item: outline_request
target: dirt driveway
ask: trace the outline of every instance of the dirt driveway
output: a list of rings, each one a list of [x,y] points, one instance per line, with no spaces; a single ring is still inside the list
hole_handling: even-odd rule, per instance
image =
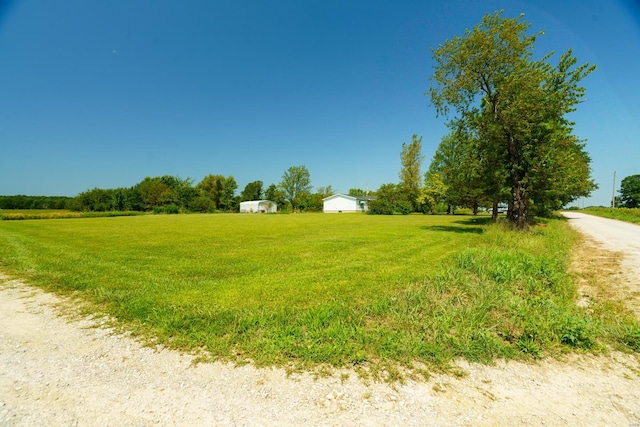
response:
[[[613,273],[618,277],[615,281],[616,292],[626,301],[626,305],[640,317],[640,225],[589,215],[578,212],[564,212],[563,215],[568,218],[571,225],[588,238],[589,243],[611,252],[619,254],[621,260],[619,270]]]
[[[505,425],[640,426],[640,364],[637,358],[619,353],[599,357],[572,355],[561,361],[546,361],[534,364],[500,362],[493,366],[459,364],[468,374],[461,378],[435,374],[427,382],[411,382],[393,387],[385,384],[361,382],[354,373],[342,372],[328,378],[315,379],[307,374],[288,377],[280,369],[257,369],[251,366],[235,367],[219,363],[192,365],[192,358],[172,351],[144,348],[129,337],[118,335],[91,319],[70,319],[60,316],[59,306],[64,301],[0,274],[0,426],[291,426],[308,425],[331,426],[500,426]],[[570,220],[572,225],[587,224],[587,219],[576,216]]]

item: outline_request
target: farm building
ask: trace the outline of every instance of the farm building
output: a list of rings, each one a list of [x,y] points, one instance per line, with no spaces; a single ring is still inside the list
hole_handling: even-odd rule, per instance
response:
[[[323,199],[323,212],[328,213],[357,212],[368,212],[368,204],[370,200],[375,200],[375,196],[353,196],[341,194],[335,194]]]
[[[277,212],[277,205],[275,202],[267,200],[258,200],[254,201],[245,201],[240,203],[240,213],[273,213]]]

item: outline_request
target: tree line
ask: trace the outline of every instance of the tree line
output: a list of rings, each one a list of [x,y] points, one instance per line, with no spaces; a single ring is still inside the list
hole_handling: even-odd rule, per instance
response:
[[[313,191],[310,174],[305,165],[291,167],[284,173],[280,182],[271,184],[265,188],[263,182],[259,180],[249,182],[238,195],[235,177],[209,174],[196,184],[193,179],[167,175],[155,177],[146,177],[134,186],[109,189],[95,188],[86,190],[74,197],[42,196],[0,196],[0,209],[64,209],[82,212],[111,212],[134,211],[162,213],[199,212],[205,213],[218,212],[237,212],[242,201],[267,199],[276,203],[280,212],[318,212],[323,210],[323,199],[336,193],[331,185],[319,187]],[[356,188],[351,188],[350,195],[364,195],[366,191]]]
[[[156,177],[145,177],[142,181],[131,187],[108,189],[95,188],[87,190],[68,200],[66,208],[76,211],[149,211],[159,213],[200,212],[204,213],[217,212],[237,212],[242,201],[267,199],[276,203],[280,211],[296,212],[309,211],[322,211],[323,205],[322,199],[334,193],[331,186],[320,187],[313,191],[309,172],[305,165],[291,167],[284,173],[281,182],[264,187],[263,181],[258,180],[248,183],[241,192],[237,194],[238,185],[234,177],[210,174],[197,183],[192,179],[167,175]]]
[[[15,195],[11,196],[0,196],[0,209],[21,209],[25,210],[30,209],[69,209],[69,204],[73,199],[72,197],[58,196],[36,196]]]

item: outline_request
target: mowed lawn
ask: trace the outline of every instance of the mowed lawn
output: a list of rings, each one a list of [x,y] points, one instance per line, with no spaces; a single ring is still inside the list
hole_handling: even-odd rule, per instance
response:
[[[289,306],[310,307],[334,300],[355,301],[393,292],[423,278],[444,256],[460,247],[472,244],[482,230],[478,225],[470,225],[469,218],[424,216],[392,217],[360,215],[239,215],[205,215],[147,216],[132,218],[109,218],[3,222],[0,230],[23,256],[16,259],[28,275],[34,274],[39,283],[51,290],[79,290],[95,296],[103,292],[121,293],[128,298],[138,294],[151,295],[155,306],[159,298],[168,304],[196,304],[203,308],[254,309],[280,307],[285,300]],[[4,264],[13,256],[7,252]]]
[[[215,215],[174,215],[48,220],[0,221],[0,270],[51,291],[75,296],[88,303],[91,310],[115,316],[121,326],[147,340],[183,350],[196,350],[213,359],[310,368],[326,365],[385,368],[387,375],[399,366],[415,367],[415,362],[442,367],[457,357],[485,361],[498,357],[538,357],[571,348],[596,349],[600,342],[612,342],[635,349],[634,333],[640,335],[638,324],[628,319],[611,328],[575,305],[576,291],[571,277],[566,273],[569,250],[576,237],[559,219],[547,222],[526,233],[518,233],[470,216],[375,216],[356,214],[306,214],[284,215],[219,214]]]

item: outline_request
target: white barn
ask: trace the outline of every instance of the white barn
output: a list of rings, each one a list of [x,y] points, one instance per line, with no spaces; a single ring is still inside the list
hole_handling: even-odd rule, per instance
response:
[[[240,213],[273,213],[277,212],[277,205],[275,202],[267,200],[258,200],[254,201],[245,201],[240,203]]]
[[[323,212],[328,213],[359,212],[367,212],[369,207],[368,205],[369,201],[374,200],[375,196],[353,196],[341,194],[335,194],[323,199]]]

